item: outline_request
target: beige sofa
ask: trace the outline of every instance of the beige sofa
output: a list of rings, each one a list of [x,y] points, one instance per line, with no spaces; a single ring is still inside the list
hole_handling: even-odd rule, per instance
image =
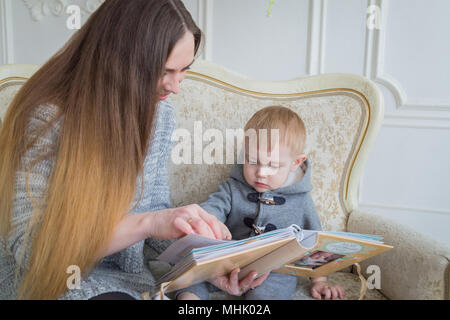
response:
[[[379,266],[381,273],[381,289],[367,290],[366,299],[449,299],[449,270],[450,248],[390,219],[358,210],[358,187],[362,171],[383,119],[383,98],[378,88],[370,81],[360,76],[347,74],[332,74],[280,82],[271,82],[249,79],[206,61],[197,61],[183,83],[180,94],[171,98],[176,110],[178,127],[187,130],[194,136],[194,124],[200,125],[203,133],[210,129],[218,129],[225,134],[226,129],[241,129],[253,113],[266,106],[278,104],[294,109],[303,119],[307,127],[308,139],[307,154],[313,165],[313,197],[325,230],[375,234],[384,236],[385,242],[396,248],[362,263],[362,270],[366,277],[371,276],[366,272],[369,265]],[[208,195],[216,190],[220,181],[229,175],[232,165],[199,163],[176,165],[170,160],[170,181],[173,206],[204,202]],[[0,121],[14,95],[24,82],[38,69],[34,66],[20,65],[0,66]],[[357,275],[347,270],[329,276],[329,282],[343,286],[346,290],[346,299],[359,299],[361,283]],[[310,281],[302,278],[294,299],[311,299],[309,292]],[[168,270],[167,266],[151,259],[149,266],[158,276]],[[222,293],[214,293],[213,299],[234,299]],[[230,147],[226,154],[233,153],[235,149]],[[204,148],[212,142],[204,141]]]

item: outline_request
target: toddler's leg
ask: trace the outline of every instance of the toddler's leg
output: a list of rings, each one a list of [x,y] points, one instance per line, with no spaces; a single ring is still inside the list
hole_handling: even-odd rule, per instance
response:
[[[194,300],[195,297],[191,296],[191,298],[186,294],[188,293],[192,294],[196,296],[201,300],[208,300],[209,298],[209,292],[206,283],[201,283],[196,285],[177,291],[175,295],[175,299],[179,299],[180,295],[183,294],[183,298],[184,297],[188,300]]]
[[[284,274],[271,273],[265,282],[260,286],[254,289],[247,292],[245,296],[245,300],[292,300],[294,294],[298,283],[298,277]]]

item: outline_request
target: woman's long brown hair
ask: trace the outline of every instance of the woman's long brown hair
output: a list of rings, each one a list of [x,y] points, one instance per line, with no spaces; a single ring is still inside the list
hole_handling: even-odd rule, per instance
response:
[[[150,147],[158,97],[157,88],[169,56],[174,46],[188,31],[194,34],[196,52],[200,45],[202,34],[180,0],[106,0],[69,42],[26,82],[8,109],[0,134],[0,234],[6,241],[13,231],[11,223],[13,209],[15,176],[24,156],[58,119],[62,123],[54,153],[45,153],[32,164],[52,157],[55,165],[47,185],[44,206],[35,206],[28,228],[26,246],[31,246],[29,258],[17,262],[24,274],[20,276],[18,298],[23,299],[57,299],[66,292],[67,268],[73,265],[79,266],[85,277],[100,261],[99,255],[107,246],[117,225],[130,211],[135,199],[137,177],[143,172],[143,163]],[[52,104],[59,107],[55,119],[36,131],[31,140],[26,134],[30,116],[37,107],[43,104]]]

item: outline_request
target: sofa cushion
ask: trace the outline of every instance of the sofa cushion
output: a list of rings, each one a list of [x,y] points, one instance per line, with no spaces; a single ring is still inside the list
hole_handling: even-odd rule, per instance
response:
[[[450,276],[450,246],[440,242],[391,218],[358,210],[351,213],[348,225],[348,231],[357,233],[376,234],[383,236],[385,242],[394,246],[393,250],[361,262],[362,271],[367,270],[368,266],[375,265],[379,267],[381,272],[381,291],[391,299],[424,300],[442,300],[449,299]],[[364,273],[367,278],[370,274]]]

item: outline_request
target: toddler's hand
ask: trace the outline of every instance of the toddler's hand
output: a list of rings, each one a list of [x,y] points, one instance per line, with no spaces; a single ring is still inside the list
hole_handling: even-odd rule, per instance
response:
[[[251,289],[253,289],[259,286],[267,279],[271,272],[269,272],[257,278],[257,272],[252,272],[245,278],[239,281],[238,276],[240,269],[238,268],[233,270],[230,275],[215,278],[208,281],[215,286],[231,295],[236,296],[241,296]]]
[[[322,300],[322,295],[326,301],[327,300],[343,299],[345,295],[345,290],[340,286],[335,286],[329,285],[327,281],[321,280],[323,281],[318,281],[314,282],[313,280],[313,284],[311,290],[311,296],[316,299],[321,300]]]

